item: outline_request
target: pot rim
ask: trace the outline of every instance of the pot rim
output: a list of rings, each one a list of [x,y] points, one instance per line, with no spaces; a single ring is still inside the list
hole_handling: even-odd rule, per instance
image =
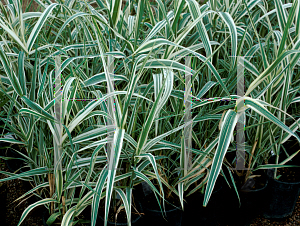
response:
[[[275,179],[272,177],[267,173],[267,175],[268,179],[269,179],[274,182],[281,184],[290,185],[300,185],[300,181],[296,182],[288,182],[280,181],[276,179]],[[266,170],[269,172],[271,171],[274,171],[274,168]]]
[[[258,192],[263,190],[267,187],[268,183],[268,178],[266,178],[266,181],[263,187],[258,189],[250,190],[240,190],[241,192],[246,193]]]
[[[178,211],[182,211],[181,206],[182,205],[175,207],[169,210],[167,210],[163,211],[167,213],[168,212],[172,212],[177,210]],[[145,207],[146,209],[151,211],[152,212],[158,212],[156,213],[161,212],[163,212],[161,210],[153,209],[151,209],[147,207]],[[184,205],[185,207],[185,202]]]

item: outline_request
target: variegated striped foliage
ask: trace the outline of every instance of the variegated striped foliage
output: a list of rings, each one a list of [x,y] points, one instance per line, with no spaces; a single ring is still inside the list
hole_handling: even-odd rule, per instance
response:
[[[91,226],[96,224],[99,205],[105,205],[104,217],[106,226],[110,207],[120,200],[127,214],[128,225],[130,225],[135,186],[144,181],[153,189],[162,210],[170,195],[178,196],[183,208],[184,197],[200,189],[206,193],[203,206],[207,205],[222,167],[234,167],[225,158],[226,152],[235,151],[234,132],[241,110],[246,112],[246,166],[255,169],[272,167],[264,164],[264,160],[282,150],[282,144],[293,136],[299,141],[297,134],[299,127],[299,95],[300,19],[299,15],[300,1],[238,0],[210,0],[205,2],[194,0],[153,1],[139,0],[98,0],[90,2],[69,0],[64,1],[34,0],[40,5],[36,12],[22,12],[22,0],[7,0],[4,4],[0,3],[0,118],[15,139],[1,136],[0,141],[17,144],[25,151],[25,159],[31,170],[17,174],[0,172],[9,176],[1,181],[17,179],[32,180],[34,187],[19,199],[33,193],[42,199],[25,209],[20,221],[20,225],[32,209],[39,205],[44,205],[53,212],[49,224],[59,217],[63,226],[74,225],[76,218],[86,207],[92,205]],[[192,96],[192,148],[191,169],[183,170],[185,160],[183,136],[185,107],[184,102],[186,70],[191,72]],[[62,92],[62,152],[61,159],[63,171],[59,176],[55,170],[53,140],[58,140],[60,136],[55,128],[54,92]],[[241,97],[236,95],[237,71],[237,56],[245,56],[245,85],[244,108],[240,110],[236,106]],[[62,90],[54,90],[55,59],[56,55],[61,57],[61,72]],[[108,165],[107,143],[111,143],[114,155]],[[281,167],[296,154],[278,161],[275,167]],[[185,67],[185,56],[191,56],[191,68]],[[109,111],[107,101],[114,99],[114,111]],[[113,74],[109,65],[112,58],[114,63]],[[75,197],[75,190],[80,192]]]

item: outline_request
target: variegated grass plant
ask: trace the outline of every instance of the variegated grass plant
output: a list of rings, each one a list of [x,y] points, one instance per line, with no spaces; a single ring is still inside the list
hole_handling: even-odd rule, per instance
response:
[[[51,210],[51,220],[61,216],[63,225],[75,224],[74,217],[79,215],[87,206],[92,205],[91,224],[95,226],[100,200],[104,200],[106,226],[110,205],[116,206],[116,193],[120,197],[127,215],[128,224],[131,224],[132,194],[134,186],[143,181],[148,183],[158,198],[163,200],[173,192],[183,204],[184,194],[192,183],[200,183],[189,193],[205,188],[205,197],[203,205],[207,205],[228,149],[232,149],[234,129],[240,112],[245,110],[247,119],[246,134],[247,156],[247,165],[253,168],[269,168],[274,166],[260,166],[272,151],[278,154],[282,143],[292,136],[298,138],[296,131],[299,127],[296,121],[290,126],[286,126],[288,107],[299,102],[299,76],[297,72],[299,61],[299,2],[233,0],[223,1],[210,0],[203,4],[195,0],[155,1],[136,0],[123,2],[116,0],[90,2],[82,1],[36,1],[40,6],[40,12],[22,12],[20,1],[11,0],[1,5],[0,22],[1,97],[7,101],[1,101],[1,118],[17,140],[0,139],[5,142],[22,144],[27,150],[26,158],[31,170],[20,174],[5,173],[9,176],[1,181],[19,178],[25,180],[31,179],[34,183],[34,188],[23,196],[34,193],[42,198],[24,211],[19,223],[20,225],[30,211],[38,205],[44,205]],[[55,56],[61,57],[62,103],[62,171],[58,170],[54,157],[53,139],[60,137],[55,129],[54,92]],[[188,70],[192,73],[192,86],[193,142],[191,168],[184,170],[184,147],[183,137],[185,108],[184,103],[185,86],[184,73]],[[236,109],[237,103],[242,100],[236,93],[237,56],[245,56],[245,109]],[[185,66],[185,56],[192,56],[191,68]],[[277,167],[282,167],[294,154],[281,162],[277,159]],[[75,188],[80,188],[80,196],[74,197]],[[300,120],[294,115],[288,115],[292,120]]]

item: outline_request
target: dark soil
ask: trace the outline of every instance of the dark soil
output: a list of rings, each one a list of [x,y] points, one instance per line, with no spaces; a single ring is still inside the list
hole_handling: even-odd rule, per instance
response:
[[[30,183],[22,180],[17,179],[12,181],[0,182],[0,212],[1,226],[14,226],[18,225],[19,220],[24,210],[31,204],[39,200],[33,197],[30,197],[22,202],[22,200],[16,202],[12,202],[15,200],[31,189],[32,189]],[[43,216],[47,220],[49,216],[48,211],[44,206],[38,206],[31,211],[27,216],[21,225],[22,226],[43,226]],[[6,165],[2,159],[0,159],[0,171],[9,171]],[[58,218],[52,225],[60,225]],[[80,214],[76,220],[84,218],[83,214]],[[89,216],[86,219],[90,220],[90,209],[86,216]],[[0,179],[7,177],[0,173]],[[77,222],[76,226],[80,226],[85,225]]]
[[[300,182],[300,167],[285,167],[281,168],[277,168],[277,176],[281,175],[281,177],[277,180],[284,182]],[[288,141],[282,146],[286,146],[285,148],[288,155],[292,155],[293,154],[300,149],[298,142],[294,142]],[[295,165],[300,166],[300,154],[298,153],[294,158],[285,164],[286,165]],[[286,153],[282,150],[279,156],[279,163],[287,158]],[[272,156],[268,161],[268,164],[275,164],[276,158],[276,156]]]
[[[285,167],[287,168],[279,168],[277,171],[277,175],[281,175],[281,177],[277,180],[284,182],[300,182],[300,169],[295,167],[291,168],[289,167]]]
[[[260,189],[264,187],[266,183],[266,181],[264,177],[260,176],[261,177],[256,177],[252,179],[255,181],[254,187],[253,185],[252,190]]]
[[[18,225],[19,220],[23,212],[28,206],[34,202],[34,199],[28,199],[20,203],[20,201],[14,202],[13,201],[28,191],[26,182],[21,180],[17,179],[12,181],[0,182],[0,192],[2,189],[1,196],[1,216],[5,216],[1,218],[1,226],[14,226]],[[43,207],[38,207],[31,212],[30,212],[23,222],[21,226],[39,226],[43,225],[41,215],[42,217]],[[8,170],[3,161],[4,160],[0,160],[0,164],[1,171],[8,171]],[[0,179],[5,178],[4,174],[0,174]]]

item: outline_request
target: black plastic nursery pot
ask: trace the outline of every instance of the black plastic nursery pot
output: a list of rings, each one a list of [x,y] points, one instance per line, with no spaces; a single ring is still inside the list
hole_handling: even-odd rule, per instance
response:
[[[232,210],[229,210],[231,214],[228,214],[225,223],[234,226],[247,226],[260,214],[262,214],[268,203],[267,194],[268,178],[262,176],[262,182],[260,187],[256,181],[256,187],[252,187],[248,189],[239,188],[238,191],[241,205],[239,205],[237,197],[235,198],[234,205],[231,206]],[[236,194],[233,195],[237,196]],[[249,179],[252,180],[254,179]]]
[[[286,182],[277,180],[273,178],[274,169],[270,169],[266,172],[269,178],[268,188],[267,186],[269,202],[266,208],[266,209],[263,214],[265,218],[283,218],[292,215],[294,209],[299,196],[300,190],[300,181],[298,182]]]
[[[205,225],[209,226],[218,225],[218,223],[222,217],[221,212],[226,200],[225,201],[226,194],[224,194],[225,188],[224,180],[222,177],[218,177],[217,181],[212,194],[208,203],[206,207],[203,207],[204,194],[203,194],[198,191],[185,198],[186,203],[183,214],[183,221],[182,225],[196,225],[196,223],[200,225]]]
[[[261,171],[262,175],[248,181],[252,183],[247,183],[242,187],[242,181],[238,181],[242,178],[236,178],[236,183],[241,205],[239,204],[239,200],[231,180],[229,182],[230,188],[224,178],[220,176],[218,178],[214,190],[206,207],[202,207],[204,195],[195,194],[190,197],[187,197],[187,207],[184,212],[184,225],[192,225],[192,222],[197,222],[202,225],[215,225],[246,226],[250,224],[258,215],[262,213],[267,202],[266,194],[266,190],[268,182],[268,178]]]
[[[150,226],[181,226],[183,216],[182,215],[182,208],[179,201],[176,197],[171,197],[165,200],[165,207],[163,210],[163,203],[161,198],[159,197],[161,207],[162,207],[162,212],[158,203],[156,198],[152,190],[146,182],[143,182],[136,186],[133,193],[136,200],[139,200],[144,212],[144,219],[141,225]],[[164,214],[161,213],[164,211]],[[167,203],[170,202],[171,204]]]

